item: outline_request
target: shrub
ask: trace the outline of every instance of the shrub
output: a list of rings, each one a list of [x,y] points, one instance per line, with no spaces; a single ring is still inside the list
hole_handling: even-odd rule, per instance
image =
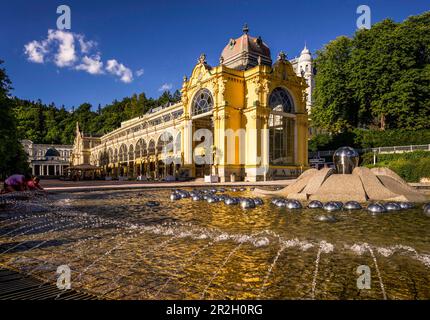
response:
[[[367,153],[362,157],[363,165],[370,167],[387,167],[395,172],[405,180],[408,182],[419,182],[420,179],[424,177],[430,177],[430,152],[424,151],[418,151],[414,152],[397,154],[382,154],[377,156],[378,162],[373,166],[373,153]]]
[[[378,130],[353,129],[355,130],[334,134],[326,134],[328,133],[317,134],[312,137],[309,142],[309,150],[313,151],[334,150],[342,146],[349,146],[360,149],[372,148],[390,146],[396,146],[419,145],[430,144],[430,129],[416,130],[416,131],[397,129],[382,131]]]
[[[381,131],[379,130],[374,130],[354,129],[355,138],[354,142],[362,148],[369,148],[389,146],[419,145],[426,144],[430,144],[430,129],[414,130],[416,131],[409,130],[397,129]]]

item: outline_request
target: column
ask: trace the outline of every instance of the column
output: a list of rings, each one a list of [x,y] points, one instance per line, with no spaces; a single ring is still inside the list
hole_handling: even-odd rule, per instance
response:
[[[261,164],[258,157],[259,145],[259,139],[257,121],[257,116],[255,108],[251,110],[246,113],[245,114],[247,120],[246,127],[246,137],[245,141],[246,145],[246,152],[245,175],[246,173],[245,181],[250,181],[252,182],[257,180],[257,169]]]
[[[186,120],[184,126],[184,161],[186,165],[192,164],[192,121],[190,120]]]
[[[268,180],[267,179],[268,172],[269,166],[269,150],[270,152],[269,145],[270,141],[269,140],[268,117],[267,116],[262,118],[262,138],[261,144],[262,142],[261,159],[261,165],[263,166],[264,170],[264,181]]]

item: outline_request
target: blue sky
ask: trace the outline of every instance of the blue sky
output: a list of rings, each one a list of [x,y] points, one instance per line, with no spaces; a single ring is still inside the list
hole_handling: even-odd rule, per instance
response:
[[[385,18],[401,21],[410,16],[430,10],[429,2],[421,0],[359,0],[292,1],[192,0],[171,1],[163,0],[150,1],[68,0],[58,1],[50,0],[26,1],[25,0],[2,1],[0,15],[0,59],[5,60],[4,66],[13,83],[13,94],[21,98],[33,100],[40,99],[46,103],[64,104],[68,108],[87,102],[96,107],[99,103],[103,105],[136,93],[145,92],[147,96],[158,97],[162,87],[180,88],[183,76],[190,74],[200,54],[206,53],[209,64],[218,64],[220,54],[229,39],[241,36],[243,23],[248,23],[251,36],[261,36],[269,46],[274,59],[280,50],[284,50],[290,58],[298,56],[305,42],[313,53],[326,43],[340,35],[352,35],[356,29],[357,7],[364,3],[372,9],[372,24]],[[59,44],[63,44],[65,50],[70,42],[70,36],[57,30],[56,23],[58,16],[56,9],[61,3],[71,7],[71,30],[75,51],[71,53],[66,50],[59,57]]]

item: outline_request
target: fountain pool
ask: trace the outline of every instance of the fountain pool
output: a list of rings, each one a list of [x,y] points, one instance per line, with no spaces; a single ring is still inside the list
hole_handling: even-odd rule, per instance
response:
[[[191,198],[170,201],[171,190],[124,190],[55,194],[43,199],[31,198],[4,206],[0,210],[0,265],[15,269],[55,284],[57,267],[64,264],[70,266],[72,288],[82,290],[107,299],[430,299],[430,218],[423,214],[421,207],[374,216],[366,210],[342,210],[329,213],[337,219],[318,219],[328,213],[322,209],[290,209],[274,205],[268,200],[252,209],[245,210],[239,205],[226,205],[222,202],[195,201]],[[357,289],[357,267],[367,265],[371,271],[371,289]],[[252,197],[252,191],[227,191],[226,194],[242,197]],[[160,205],[145,205],[153,200]]]

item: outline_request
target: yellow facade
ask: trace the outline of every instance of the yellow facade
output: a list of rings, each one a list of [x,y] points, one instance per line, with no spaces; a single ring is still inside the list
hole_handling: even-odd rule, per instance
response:
[[[209,66],[204,55],[200,57],[189,78],[185,77],[181,88],[182,97],[179,103],[122,123],[121,127],[93,142],[94,138],[84,147],[86,137],[82,136],[75,140],[74,153],[74,165],[84,163],[84,154],[90,154],[90,164],[104,167],[107,174],[112,176],[125,175],[129,177],[141,176],[158,179],[168,176],[177,178],[184,177],[200,177],[211,175],[221,181],[229,181],[234,174],[236,180],[254,181],[298,174],[308,165],[307,147],[308,121],[305,90],[307,86],[303,78],[295,73],[291,64],[281,51],[276,62],[271,66],[270,56],[254,59],[259,52],[267,52],[268,48],[262,43],[261,38],[252,38],[246,34],[232,42],[223,50],[223,55],[230,55],[226,60],[222,55],[219,65],[214,67]],[[246,41],[257,48],[236,49],[238,42],[242,45]],[[204,140],[200,138],[200,130],[204,133]],[[259,44],[266,51],[258,51]],[[228,48],[233,48],[230,54]]]

